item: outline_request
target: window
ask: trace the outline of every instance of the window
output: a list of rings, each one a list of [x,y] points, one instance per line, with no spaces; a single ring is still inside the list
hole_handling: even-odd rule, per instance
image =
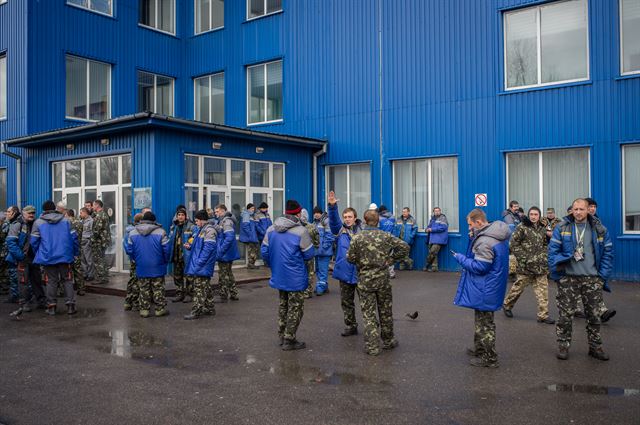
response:
[[[538,206],[542,211],[550,207],[555,208],[559,215],[577,198],[590,196],[590,176],[589,149],[563,149],[537,152],[523,152],[507,154],[507,197],[505,205],[511,200],[517,200],[526,212],[532,206]]]
[[[2,53],[0,56],[0,119],[6,118],[7,114],[7,64],[6,53]]]
[[[251,19],[271,14],[278,12],[282,10],[282,0],[247,0],[247,19]]]
[[[418,227],[423,230],[429,222],[433,208],[440,207],[443,213],[447,217],[450,231],[459,231],[458,180],[458,161],[456,157],[450,158],[441,158],[395,161],[393,163],[393,182],[394,186],[393,201],[394,214],[400,215],[403,207],[409,207],[411,213],[416,220]]]
[[[107,64],[67,55],[66,60],[66,118],[98,121],[110,118],[110,106],[111,66]]]
[[[77,6],[85,9],[104,14],[112,16],[113,15],[112,6],[112,0],[67,0],[67,4]]]
[[[328,167],[327,178],[327,192],[333,190],[340,201],[341,208],[352,207],[358,212],[359,218],[363,215],[371,202],[371,185],[370,166],[367,162],[366,164],[353,164]]]
[[[588,31],[588,23],[587,0],[568,0],[504,13],[505,89],[511,89],[547,85],[588,79],[589,74]]]
[[[282,61],[278,61],[249,67],[247,69],[248,76],[247,80],[248,104],[248,124],[265,123],[280,121],[282,120]]]
[[[215,74],[194,79],[194,88],[195,92],[194,101],[194,119],[197,121],[224,124],[224,73]]]
[[[195,33],[198,34],[224,27],[224,0],[195,0]]]
[[[0,209],[5,210],[7,209],[7,172],[6,168],[1,168],[0,171]]]
[[[174,78],[166,77],[145,72],[138,71],[138,112],[148,111],[169,116],[173,116],[174,110]]]
[[[175,34],[175,0],[140,0],[140,24],[152,28],[168,33]]]
[[[623,146],[623,195],[624,233],[640,233],[640,192],[638,188],[640,184],[640,145]]]
[[[626,75],[640,73],[640,0],[620,0],[620,15],[621,37],[621,74]]]

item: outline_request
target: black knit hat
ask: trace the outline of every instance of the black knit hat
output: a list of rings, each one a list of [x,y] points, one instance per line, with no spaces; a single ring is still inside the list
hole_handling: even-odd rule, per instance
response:
[[[291,215],[295,215],[301,212],[302,209],[299,203],[295,200],[291,199],[292,200],[287,200],[286,203],[285,213]]]
[[[42,210],[45,211],[52,211],[56,209],[56,206],[54,202],[50,200],[46,200],[42,205]]]
[[[258,209],[268,209],[269,207],[267,203],[266,202],[262,202],[259,206]]]
[[[178,205],[176,208],[176,213],[179,212],[181,211],[179,210],[185,210],[186,212],[186,206],[184,205]]]
[[[248,210],[252,208],[256,206],[252,203],[248,203],[246,207],[247,211]]]
[[[209,218],[208,214],[206,210],[200,210],[196,212],[195,217],[197,219],[207,221]]]
[[[378,212],[380,213],[388,211],[387,207],[384,205],[380,205],[378,208]]]
[[[313,209],[313,214],[317,214],[315,213],[321,214],[323,213],[322,208],[321,210],[320,206],[315,206]]]
[[[154,222],[156,221],[156,217],[154,213],[150,211],[146,211],[148,212],[145,212],[142,218],[143,221],[149,221]]]
[[[181,213],[185,215],[185,216],[187,215],[187,211],[186,208],[178,208],[176,211],[176,215]]]

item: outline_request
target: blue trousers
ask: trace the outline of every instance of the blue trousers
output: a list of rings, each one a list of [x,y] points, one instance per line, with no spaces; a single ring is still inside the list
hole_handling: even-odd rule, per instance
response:
[[[324,293],[327,289],[328,285],[328,272],[331,256],[315,256],[316,266],[316,293],[320,294]]]
[[[20,297],[20,291],[18,283],[17,265],[9,263],[8,266],[8,271],[10,283],[10,298],[17,301]]]

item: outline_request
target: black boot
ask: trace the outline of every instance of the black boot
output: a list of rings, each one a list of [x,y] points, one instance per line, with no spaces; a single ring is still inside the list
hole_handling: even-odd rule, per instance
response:
[[[68,305],[67,306],[67,314],[69,315],[73,315],[77,313],[77,311],[75,307],[75,304],[70,304]]]
[[[355,327],[349,327],[345,328],[341,334],[341,336],[346,337],[359,334],[358,333],[357,326]]]
[[[290,351],[303,349],[307,346],[304,342],[298,341],[295,339],[291,340],[285,339],[282,348],[283,351]]]
[[[172,303],[183,302],[183,301],[185,298],[185,296],[181,294],[181,295],[176,296],[173,300],[172,298]]]

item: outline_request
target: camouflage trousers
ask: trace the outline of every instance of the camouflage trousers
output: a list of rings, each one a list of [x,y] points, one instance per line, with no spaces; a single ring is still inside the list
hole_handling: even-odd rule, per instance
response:
[[[257,243],[245,243],[246,247],[246,253],[248,264],[248,265],[252,266],[256,264],[255,263],[259,256],[259,244]]]
[[[537,318],[541,320],[549,318],[548,303],[548,282],[546,274],[540,275],[530,275],[518,274],[516,280],[511,287],[504,301],[503,308],[506,310],[511,310],[514,306],[526,287],[532,284],[538,307]]]
[[[193,283],[193,298],[192,313],[199,315],[202,314],[215,314],[215,309],[213,297],[213,287],[211,283],[211,278],[199,276],[189,276],[189,278]]]
[[[304,295],[303,291],[295,291],[291,292],[279,290],[278,328],[278,332],[279,336],[287,340],[296,340],[296,333],[303,316],[304,310]]]
[[[47,281],[46,291],[47,305],[50,306],[55,306],[57,302],[58,289],[58,285],[63,285],[66,305],[74,305],[76,301],[75,298],[75,292],[73,289],[73,269],[72,264],[56,264],[58,265],[43,266]]]
[[[357,291],[357,285],[350,284],[340,281],[341,301],[341,306],[343,311],[344,319],[345,326],[349,328],[356,328],[357,324],[355,312],[355,295]]]
[[[225,299],[229,298],[234,298],[234,299],[238,297],[238,292],[234,275],[232,269],[232,262],[218,262],[219,276],[219,286],[220,298]]]
[[[130,263],[130,268],[129,279],[127,283],[126,291],[125,304],[129,306],[135,310],[139,310],[140,307],[139,302],[140,292],[139,285],[136,273],[136,263],[132,260]]]
[[[315,264],[315,259],[305,261],[305,264],[308,276],[308,287],[304,292],[304,296],[309,299],[313,295],[314,289]]]
[[[176,296],[179,297],[187,296],[187,295],[191,296],[193,292],[192,283],[190,276],[185,276],[184,273],[185,264],[183,259],[176,261],[173,265],[173,277],[174,283],[176,287]]]
[[[390,284],[385,284],[380,289],[373,291],[369,291],[359,288],[358,292],[365,330],[364,334],[365,348],[368,353],[378,353],[380,350],[380,336],[383,343],[383,347],[390,347],[394,341],[393,319],[392,312],[392,288]]]
[[[584,306],[584,312],[586,316],[586,326],[588,343],[591,348],[597,348],[602,345],[602,341],[600,333],[601,321],[599,311],[599,307],[602,300],[602,294],[603,280],[596,276],[566,276],[558,281],[558,290],[556,299],[559,311],[559,316],[556,327],[557,341],[560,346],[569,347],[571,343],[572,333],[572,323],[573,317],[576,311],[578,299],[582,299]]]
[[[91,244],[92,251],[92,255],[95,271],[95,278],[98,283],[108,283],[109,276],[105,256],[105,248],[97,244]]]
[[[441,249],[442,245],[436,244],[429,244],[429,248],[428,255],[426,261],[426,268],[430,267],[434,271],[438,271],[438,255]]]
[[[495,348],[496,334],[496,327],[494,321],[494,312],[490,311],[484,311],[474,310],[475,314],[474,348],[478,357],[487,362],[493,363],[497,361],[497,353]]]
[[[80,255],[74,259],[73,268],[73,276],[77,291],[81,291],[80,290],[84,291],[85,287],[85,280],[83,271],[82,266],[82,261]]]
[[[139,290],[139,301],[140,311],[150,311],[152,302],[154,303],[157,311],[166,309],[167,303],[165,296],[165,282],[164,277],[159,277],[155,278],[138,278]]]

